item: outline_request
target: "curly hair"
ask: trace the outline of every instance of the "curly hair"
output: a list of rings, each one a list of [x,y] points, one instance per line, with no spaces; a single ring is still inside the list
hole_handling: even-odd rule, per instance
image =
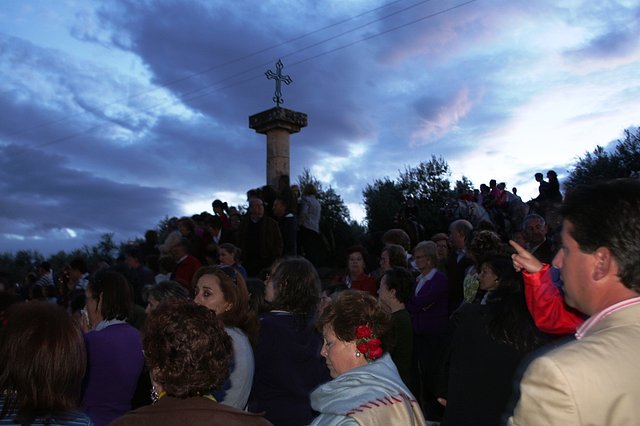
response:
[[[229,310],[218,316],[227,327],[237,327],[244,331],[254,346],[257,341],[258,329],[259,325],[256,315],[250,310],[249,301],[249,294],[246,283],[242,275],[232,267],[224,265],[217,266],[203,266],[197,270],[192,279],[192,287],[195,289],[200,278],[206,275],[212,275],[218,278],[220,287],[226,302],[230,304]]]
[[[320,286],[320,280],[317,272],[313,265],[307,260],[301,257],[293,257],[282,260],[276,267],[270,278],[271,283],[274,287],[275,293],[275,299],[272,303],[273,309],[280,309],[293,313],[311,316],[316,310],[319,302]]]
[[[333,331],[338,339],[345,342],[350,342],[356,340],[356,328],[361,325],[366,325],[372,330],[373,334],[381,340],[381,346],[384,351],[388,351],[392,342],[392,328],[391,315],[382,307],[377,299],[367,293],[354,290],[345,290],[333,302],[325,308],[317,323],[317,328],[321,331],[328,327]]]
[[[0,416],[1,420],[14,408],[17,412],[17,420],[26,424],[34,420],[63,415],[76,407],[80,399],[81,385],[86,366],[86,352],[82,333],[76,322],[59,306],[37,302],[16,304],[8,310],[4,326],[0,331],[0,395],[4,395],[5,403]]]
[[[181,300],[168,300],[157,307],[146,320],[143,344],[146,361],[154,380],[162,386],[167,395],[183,399],[188,397],[210,393],[212,389],[220,389],[229,373],[229,367],[233,351],[231,339],[225,331],[222,322],[218,319],[213,311],[189,301]]]
[[[487,230],[483,230],[476,233],[475,234],[469,243],[468,248],[468,252],[476,262],[484,256],[491,254],[498,254],[505,253],[505,246],[496,232]]]

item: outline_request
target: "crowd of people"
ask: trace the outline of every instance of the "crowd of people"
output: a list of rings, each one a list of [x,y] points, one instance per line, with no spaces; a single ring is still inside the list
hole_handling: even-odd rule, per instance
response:
[[[128,425],[151,424],[288,425],[423,425],[634,424],[640,420],[640,374],[635,364],[640,332],[640,180],[624,179],[574,189],[562,202],[554,196],[563,218],[560,240],[553,240],[543,214],[527,214],[512,240],[460,218],[451,222],[447,229],[415,244],[403,229],[389,229],[382,237],[382,251],[374,254],[357,245],[347,249],[344,272],[322,280],[318,274],[320,206],[310,185],[299,196],[284,178],[278,190],[249,192],[246,216],[217,199],[212,204],[213,214],[171,219],[166,236],[147,231],[144,242],[127,247],[119,263],[88,266],[78,258],[57,274],[44,261],[27,291],[19,295],[0,294],[0,424]],[[540,201],[552,199],[555,172],[540,187]],[[366,261],[375,255],[380,261],[374,268]],[[493,180],[487,187],[504,190]]]

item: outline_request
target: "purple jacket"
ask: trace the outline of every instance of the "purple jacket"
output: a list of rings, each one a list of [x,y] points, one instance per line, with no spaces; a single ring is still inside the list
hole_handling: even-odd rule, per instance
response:
[[[85,334],[88,364],[84,381],[82,407],[83,411],[89,416],[96,426],[106,425],[131,409],[131,400],[144,365],[141,336],[138,330],[126,323],[111,325],[99,331],[91,331]]]
[[[440,334],[446,331],[448,322],[448,282],[446,277],[441,271],[436,271],[435,275],[423,285],[417,295],[413,292],[406,304],[406,308],[411,315],[414,333],[418,335],[429,335]]]

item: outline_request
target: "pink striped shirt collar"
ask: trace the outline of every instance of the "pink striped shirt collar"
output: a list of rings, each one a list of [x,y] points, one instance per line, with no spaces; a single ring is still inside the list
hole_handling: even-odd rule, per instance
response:
[[[635,297],[633,298],[624,300],[620,302],[610,306],[604,309],[587,319],[577,330],[575,334],[576,339],[580,340],[587,335],[592,327],[600,321],[608,316],[614,312],[618,311],[633,305],[640,304],[640,297]]]

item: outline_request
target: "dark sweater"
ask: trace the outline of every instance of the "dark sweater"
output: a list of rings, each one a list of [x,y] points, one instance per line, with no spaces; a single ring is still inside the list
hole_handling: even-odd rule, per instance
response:
[[[310,404],[309,395],[317,386],[330,380],[327,367],[320,354],[322,339],[310,320],[305,323],[301,317],[285,312],[269,312],[260,316],[260,332],[255,352],[255,366],[254,381],[248,405],[251,412],[266,412],[265,417],[274,424],[280,426],[309,424],[315,416]]]

